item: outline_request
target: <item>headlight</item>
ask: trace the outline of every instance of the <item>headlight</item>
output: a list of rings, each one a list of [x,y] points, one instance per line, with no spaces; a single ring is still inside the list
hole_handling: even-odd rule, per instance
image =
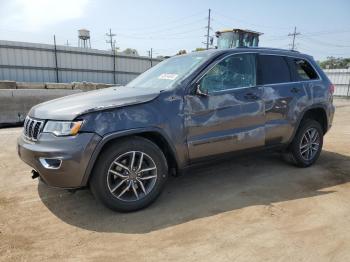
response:
[[[57,136],[68,136],[72,135],[73,136],[77,134],[80,129],[82,125],[83,121],[72,121],[74,122],[68,121],[48,121],[45,126],[43,132],[50,133],[52,133]]]

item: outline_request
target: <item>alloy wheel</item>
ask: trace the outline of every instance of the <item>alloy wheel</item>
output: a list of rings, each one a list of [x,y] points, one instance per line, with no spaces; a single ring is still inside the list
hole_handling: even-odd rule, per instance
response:
[[[317,129],[312,127],[312,128],[307,129],[304,133],[300,142],[299,150],[301,155],[304,160],[309,161],[313,159],[317,153],[319,149],[320,145],[320,135]]]
[[[131,201],[137,201],[143,198],[149,194],[155,186],[157,179],[157,168],[153,159],[145,153],[140,151],[129,151],[119,156],[113,161],[108,170],[107,181],[108,188],[113,196],[122,201],[130,202]]]

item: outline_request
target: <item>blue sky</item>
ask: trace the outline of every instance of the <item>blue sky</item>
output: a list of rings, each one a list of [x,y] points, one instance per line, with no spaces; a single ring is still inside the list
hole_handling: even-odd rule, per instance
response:
[[[212,8],[212,34],[219,29],[238,27],[264,32],[259,45],[264,46],[283,48],[289,48],[292,39],[287,36],[296,26],[301,35],[296,38],[297,50],[313,55],[317,59],[323,59],[328,56],[335,56],[350,57],[350,1],[342,0],[327,1],[323,0],[315,1],[300,0],[288,1],[259,0],[241,1],[229,0],[174,1],[156,0],[152,1],[72,0],[0,0],[0,39],[22,41],[46,43],[52,43],[53,34],[56,34],[58,44],[65,44],[67,40],[71,46],[77,46],[77,29],[86,28],[91,31],[91,44],[93,48],[108,49],[105,33],[111,28],[116,35],[117,46],[122,50],[128,47],[137,49],[141,55],[146,55],[148,49],[153,48],[155,55],[171,55],[182,49],[190,51],[198,47],[203,47],[208,8]]]

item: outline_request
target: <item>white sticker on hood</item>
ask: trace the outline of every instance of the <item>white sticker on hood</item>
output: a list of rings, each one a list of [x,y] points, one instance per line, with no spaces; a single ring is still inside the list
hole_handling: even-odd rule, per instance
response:
[[[158,78],[158,79],[171,80],[175,80],[177,78],[178,74],[168,74],[165,73],[161,74]]]

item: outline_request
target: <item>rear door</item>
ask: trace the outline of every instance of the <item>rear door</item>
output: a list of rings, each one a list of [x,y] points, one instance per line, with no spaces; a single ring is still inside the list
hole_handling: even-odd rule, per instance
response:
[[[300,83],[302,88],[305,90],[309,97],[309,103],[316,103],[322,101],[327,97],[325,97],[328,93],[328,86],[323,85],[320,77],[310,62],[305,59],[301,58],[291,57],[287,57],[291,70],[293,81]],[[305,101],[299,99],[299,106],[306,106]]]
[[[191,93],[185,96],[185,125],[187,129],[187,138],[189,155],[191,160],[233,151],[256,147],[263,146],[265,141],[264,126],[265,119],[262,98],[263,88],[256,85],[256,54],[250,53],[234,54],[226,57],[213,65],[209,66],[208,70],[195,84],[199,84],[201,91],[207,95],[202,95]]]
[[[266,145],[273,145],[287,142],[292,135],[294,129],[294,125],[302,108],[302,104],[308,100],[306,89],[300,81],[295,81],[295,76],[291,68],[291,60],[286,56],[264,54],[260,54],[258,61],[258,83],[264,86],[264,93],[263,100],[265,104],[265,125]]]

